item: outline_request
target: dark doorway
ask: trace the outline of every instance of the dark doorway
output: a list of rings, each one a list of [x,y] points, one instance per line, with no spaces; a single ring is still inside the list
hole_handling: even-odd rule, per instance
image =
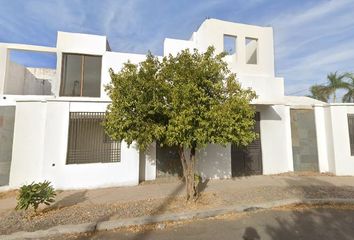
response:
[[[231,146],[231,161],[232,175],[233,177],[237,176],[260,175],[262,174],[262,152],[261,148],[260,129],[260,114],[258,111],[255,116],[255,124],[254,131],[259,134],[259,138],[251,143],[246,147],[239,147],[233,144]]]
[[[157,177],[179,177],[183,176],[183,171],[177,147],[160,146],[159,142],[156,145],[156,159],[157,173]]]
[[[313,109],[291,109],[290,113],[291,117],[291,127],[292,145],[293,157],[294,171],[313,171],[318,172],[319,170],[318,161],[317,142],[315,121],[315,117]]]

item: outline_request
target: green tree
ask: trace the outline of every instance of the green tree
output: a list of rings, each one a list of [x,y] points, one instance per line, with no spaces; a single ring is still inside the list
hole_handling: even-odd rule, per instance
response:
[[[347,74],[346,73],[342,74],[338,74],[338,72],[333,72],[335,73],[330,73],[327,75],[327,79],[328,81],[325,87],[324,91],[328,93],[329,97],[331,94],[333,97],[333,102],[336,102],[336,91],[339,89],[345,89],[349,86],[348,85],[344,80],[347,76]]]
[[[346,88],[346,92],[343,96],[343,97],[342,101],[345,102],[350,102],[350,103],[354,102],[354,74],[352,73],[347,73],[346,76],[348,80],[348,82]]]
[[[310,87],[311,96],[310,94],[309,97],[325,102],[328,102],[329,98],[329,94],[327,89],[326,86],[320,85],[314,85]]]
[[[137,65],[126,63],[120,72],[115,73],[110,69],[112,82],[105,88],[112,101],[107,110],[105,125],[106,133],[116,140],[124,140],[130,145],[135,141],[141,150],[145,150],[153,141],[157,141],[163,145],[170,146],[177,146],[183,169],[183,174],[186,182],[187,200],[196,199],[198,195],[195,179],[196,150],[202,148],[211,143],[225,145],[229,143],[246,146],[257,137],[253,130],[255,109],[249,104],[256,96],[254,92],[249,89],[242,89],[236,78],[235,74],[231,73],[223,59],[225,53],[215,55],[213,47],[209,47],[205,53],[199,53],[196,49],[192,52],[185,50],[174,56],[170,55],[161,61],[149,53],[144,61]]]

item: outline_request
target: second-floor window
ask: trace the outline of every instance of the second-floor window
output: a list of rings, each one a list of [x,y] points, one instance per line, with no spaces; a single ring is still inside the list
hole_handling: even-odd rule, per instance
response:
[[[60,89],[60,96],[72,96],[95,97],[100,97],[101,77],[101,71],[102,57],[100,56],[87,55],[71,54],[67,54],[63,53],[62,70],[62,77]]]

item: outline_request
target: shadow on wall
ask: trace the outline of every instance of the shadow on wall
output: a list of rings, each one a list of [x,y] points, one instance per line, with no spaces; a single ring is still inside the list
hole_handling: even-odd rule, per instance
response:
[[[179,178],[183,177],[183,169],[178,150],[178,147],[161,146],[158,142],[156,145],[156,171],[157,177],[179,177]]]
[[[277,113],[271,105],[257,105],[256,107],[256,111],[261,113],[261,118],[262,122],[264,120],[282,120],[281,116]]]
[[[14,62],[10,62],[7,74],[6,82],[5,87],[5,94],[30,95],[53,95],[52,88],[52,83],[55,79],[56,75],[56,70],[48,68],[32,68],[21,65]]]
[[[217,179],[230,178],[231,176],[231,148],[229,144],[225,147],[218,145],[211,144],[203,149],[197,150],[196,157],[196,173],[200,175],[204,179],[212,179],[219,178]],[[156,146],[156,167],[157,177],[183,177],[183,170],[178,151],[177,147],[161,147],[158,143]],[[189,157],[189,153],[190,152],[186,151],[186,157]]]

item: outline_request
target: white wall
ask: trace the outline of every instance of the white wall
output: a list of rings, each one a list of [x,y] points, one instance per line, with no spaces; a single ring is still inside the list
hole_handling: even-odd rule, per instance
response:
[[[106,36],[93,35],[89,34],[74,33],[62,32],[59,31],[57,35],[57,47],[56,45],[57,53],[57,61],[56,68],[57,72],[56,79],[53,83],[52,92],[57,96],[59,96],[60,88],[61,75],[62,63],[62,53],[74,53],[101,56],[106,52],[107,48],[107,40]]]
[[[14,62],[8,61],[6,80],[5,85],[4,94],[17,95],[51,95],[51,87],[56,77],[56,73],[54,69],[42,68],[28,68],[20,64]]]
[[[46,104],[43,102],[17,102],[16,108],[14,132],[13,147],[9,186],[12,187],[18,187],[23,184],[27,184],[33,181],[41,181],[42,179],[43,162],[44,140],[45,131],[44,127],[46,119]]]
[[[123,64],[129,61],[134,64],[138,64],[146,59],[146,56],[141,54],[130,54],[126,53],[110,52],[105,52],[105,53],[102,58],[102,62],[101,81],[101,98],[105,100],[109,100],[109,98],[106,93],[103,87],[107,85],[111,82],[111,78],[109,73],[109,69],[112,68],[114,72],[119,72],[123,66]]]
[[[141,181],[152,180],[156,179],[156,144],[155,142],[150,145],[150,147],[144,152],[140,152],[139,167],[139,180]]]
[[[354,156],[351,156],[350,150],[350,146],[349,135],[347,114],[354,114],[354,105],[344,105],[346,104],[338,105],[334,104],[329,107],[332,126],[332,131],[333,141],[335,173],[337,175],[354,175]]]
[[[50,179],[57,188],[64,189],[89,188],[115,186],[134,185],[138,184],[139,172],[139,152],[133,145],[128,148],[126,143],[122,141],[121,148],[121,161],[116,163],[71,164],[67,165],[66,160],[69,120],[69,111],[74,112],[84,111],[95,112],[104,112],[108,103],[72,102],[62,102],[48,101],[48,107],[46,127],[44,159],[45,159],[45,168],[43,173],[46,179]]]
[[[177,39],[165,38],[164,43],[164,56],[168,56],[170,54],[174,56],[176,56],[179,52],[183,50],[188,49],[191,51],[193,51],[193,49],[197,47],[195,43],[195,42],[187,40],[181,40]]]
[[[260,124],[261,132],[262,155],[263,167],[263,174],[273,174],[285,172],[293,170],[292,161],[291,139],[290,116],[289,106],[277,105],[272,106],[257,106],[257,111],[259,111],[261,120]]]
[[[55,69],[45,68],[33,68],[27,67],[25,72],[24,93],[26,95],[52,95],[52,86],[54,83],[56,79],[56,71]]]
[[[218,179],[228,178],[232,177],[231,168],[231,145],[229,144],[225,147],[220,145],[210,144],[205,148],[197,151],[196,154],[197,161],[196,168],[199,173],[203,178]]]
[[[139,153],[134,144],[128,148],[126,143],[122,141],[121,148],[121,161],[116,163],[71,164],[67,165],[66,160],[69,120],[69,111],[79,111],[104,112],[108,103],[53,101],[44,102],[17,102],[13,155],[10,177],[10,187],[18,187],[23,184],[35,181],[50,180],[55,187],[59,189],[67,189],[90,188],[114,186],[134,185],[138,184],[139,174]]]
[[[107,46],[107,40],[106,36],[93,35],[89,34],[76,33],[62,32],[59,31],[57,35],[57,48],[59,52],[78,53],[96,55],[102,55],[106,52]]]
[[[7,71],[5,83],[4,94],[24,95],[25,86],[25,82],[26,68],[22,65],[12,62],[8,61]]]
[[[330,114],[330,110],[328,107],[320,106],[314,106],[315,120],[316,129],[317,143],[318,156],[319,166],[319,172],[330,172],[335,173],[334,159],[333,152],[333,145],[332,126]]]
[[[1,96],[4,92],[4,86],[6,77],[6,73],[7,63],[9,56],[8,51],[6,47],[0,44],[0,94]]]
[[[224,60],[228,63],[229,69],[236,74],[239,81],[244,88],[249,87],[256,91],[260,101],[271,101],[275,102],[280,100],[284,95],[284,78],[275,78],[274,69],[274,60],[273,31],[271,27],[264,27],[228,22],[215,19],[206,19],[201,25],[197,31],[193,33],[193,37],[189,40],[165,39],[164,44],[164,56],[170,54],[175,55],[183,49],[191,49],[195,48],[203,52],[211,45],[215,47],[217,53],[224,51],[224,35],[237,36],[236,53],[233,55],[226,56]],[[247,64],[246,61],[249,56],[246,56],[246,38],[251,38],[258,39],[257,44],[257,64]]]

